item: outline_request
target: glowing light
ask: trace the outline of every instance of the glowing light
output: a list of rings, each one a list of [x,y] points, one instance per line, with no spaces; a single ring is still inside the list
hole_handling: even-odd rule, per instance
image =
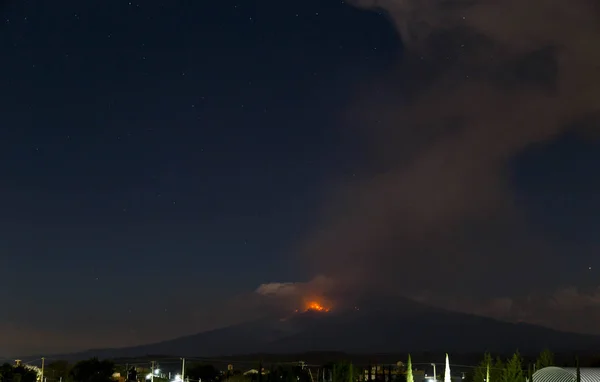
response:
[[[319,303],[314,301],[310,302],[309,302],[306,307],[306,311],[329,312],[330,309],[325,307]]]

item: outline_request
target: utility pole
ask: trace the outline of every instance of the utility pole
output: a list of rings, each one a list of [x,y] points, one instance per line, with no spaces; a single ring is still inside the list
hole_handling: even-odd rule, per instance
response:
[[[151,364],[151,382],[154,382],[154,375],[155,361],[152,361]]]
[[[42,357],[41,360],[42,360],[41,369],[41,382],[44,382],[44,371],[45,361],[45,357]]]
[[[182,365],[181,376],[181,380],[182,382],[185,381],[185,358],[182,358]]]
[[[433,373],[434,381],[437,381],[436,366],[436,364],[435,363],[431,363],[431,364],[433,367]]]

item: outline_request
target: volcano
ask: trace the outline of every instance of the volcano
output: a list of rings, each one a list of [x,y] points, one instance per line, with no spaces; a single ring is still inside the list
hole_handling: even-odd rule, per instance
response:
[[[473,315],[453,312],[425,305],[411,300],[394,298],[372,301],[361,306],[340,307],[327,312],[325,307],[301,310],[286,317],[272,316],[232,326],[153,344],[127,348],[89,351],[80,356],[117,357],[135,357],[150,354],[160,354],[178,356],[201,356],[206,357],[261,353],[298,353],[312,351],[331,351],[351,353],[448,352],[467,353],[489,351],[500,353],[514,352],[517,348],[523,353],[534,353],[545,347],[557,352],[570,351],[588,352],[600,348],[600,337],[558,331],[536,325],[511,323]]]

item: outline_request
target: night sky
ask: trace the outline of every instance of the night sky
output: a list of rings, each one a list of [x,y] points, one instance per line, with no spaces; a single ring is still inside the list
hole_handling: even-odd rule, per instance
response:
[[[292,287],[296,293],[364,290],[401,294],[435,305],[511,320],[524,320],[558,328],[599,334],[600,304],[600,211],[599,74],[600,56],[591,42],[600,39],[598,9],[586,0],[563,2],[507,0],[501,10],[477,1],[447,9],[414,1],[381,0],[382,9],[370,9],[370,0],[348,4],[333,0],[275,1],[133,1],[123,0],[46,2],[33,0],[0,2],[0,167],[2,183],[0,190],[0,296],[9,308],[0,310],[0,355],[77,350],[147,343],[230,324],[261,313],[257,301]]]

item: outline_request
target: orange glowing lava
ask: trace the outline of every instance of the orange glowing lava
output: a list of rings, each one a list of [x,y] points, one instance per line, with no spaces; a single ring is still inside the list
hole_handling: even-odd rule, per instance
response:
[[[327,312],[331,311],[330,310],[329,308],[325,307],[319,303],[314,301],[313,301],[306,303],[306,307],[305,311]]]

